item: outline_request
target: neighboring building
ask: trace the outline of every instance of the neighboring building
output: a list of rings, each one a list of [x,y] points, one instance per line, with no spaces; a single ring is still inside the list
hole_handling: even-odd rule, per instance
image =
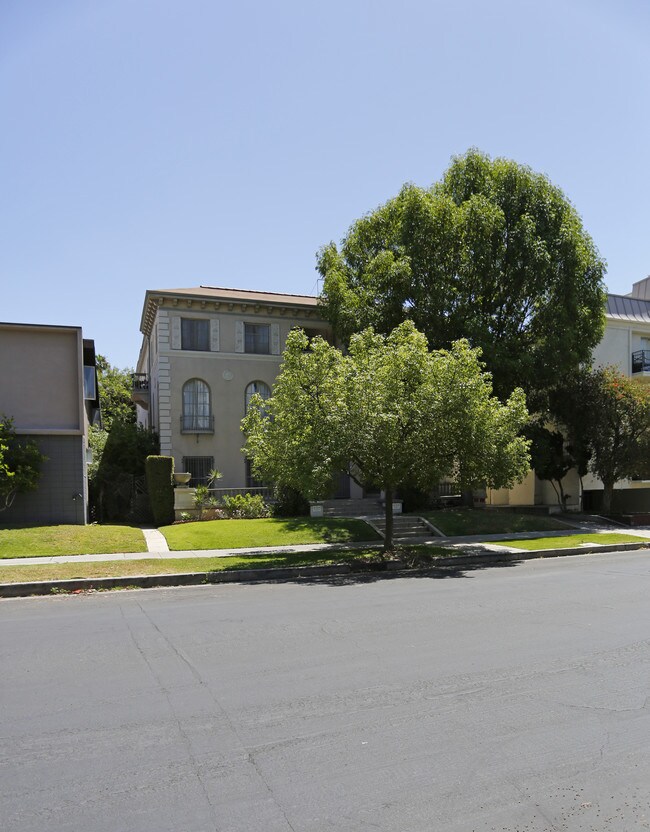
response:
[[[635,283],[629,296],[608,295],[606,314],[606,329],[602,340],[594,352],[593,360],[594,366],[614,366],[623,373],[644,384],[650,384],[650,276]],[[650,480],[623,480],[616,484],[613,499],[613,511],[650,513]],[[583,479],[584,493],[584,505],[587,510],[599,510],[602,499],[602,483],[590,474]]]
[[[87,463],[88,455],[88,425],[99,418],[99,404],[96,375],[94,341],[84,339],[80,327],[46,326],[30,324],[0,323],[0,413],[13,419],[16,433],[34,441],[47,458],[44,463],[38,489],[34,492],[17,495],[11,508],[0,514],[0,524],[86,524],[88,511]]]
[[[607,298],[605,331],[601,341],[593,353],[593,367],[612,366],[641,383],[650,383],[650,276],[634,284],[632,292],[628,295],[609,294]],[[540,480],[531,473],[522,484],[509,491],[505,490],[488,492],[488,503],[495,505],[557,505],[557,497],[550,483]],[[623,480],[616,484],[614,495],[614,510],[622,512],[650,512],[650,481]],[[595,476],[587,475],[582,480],[584,509],[597,511],[600,507],[603,489],[602,483]],[[563,482],[565,491],[570,495],[568,506],[576,508],[580,505],[581,484],[576,472],[571,470]]]
[[[251,477],[250,467],[241,450],[245,440],[239,426],[253,392],[268,397],[280,367],[285,342],[291,328],[302,327],[309,336],[321,335],[330,341],[332,331],[320,314],[317,297],[201,286],[195,288],[146,291],[140,329],[144,336],[134,379],[133,399],[136,403],[139,423],[156,430],[159,434],[161,454],[174,457],[175,471],[189,471],[192,475],[191,486],[205,482],[208,472],[215,467],[223,474],[219,487],[243,489],[261,486]],[[346,477],[342,492],[349,492],[350,485]]]

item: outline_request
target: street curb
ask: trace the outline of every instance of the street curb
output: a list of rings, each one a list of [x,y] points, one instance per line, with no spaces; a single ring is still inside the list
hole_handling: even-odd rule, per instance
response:
[[[441,568],[471,566],[495,566],[527,560],[645,550],[650,548],[647,542],[633,543],[550,550],[523,550],[516,552],[506,551],[436,558],[435,562],[425,567],[407,567],[403,561],[392,561],[352,566],[348,564],[338,564],[319,566],[232,570],[219,572],[207,572],[84,579],[43,581],[26,583],[0,583],[0,597],[10,598],[38,595],[124,588],[147,588],[232,583],[266,582],[279,580],[344,576],[348,575],[377,577],[384,573],[391,573],[392,577],[425,575]]]

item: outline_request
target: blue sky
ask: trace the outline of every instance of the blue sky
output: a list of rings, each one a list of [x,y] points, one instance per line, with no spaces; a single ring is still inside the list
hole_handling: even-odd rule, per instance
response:
[[[0,320],[79,325],[114,365],[134,365],[140,345],[139,322],[145,290],[203,284],[302,293],[316,292],[315,252],[330,240],[339,241],[354,220],[396,194],[405,181],[427,186],[441,177],[452,156],[475,146],[493,156],[507,156],[547,174],[572,200],[608,265],[607,286],[621,294],[650,272],[650,167],[648,163],[650,3],[631,0],[508,0],[441,2],[434,0],[350,0],[220,3],[215,0],[0,0]]]

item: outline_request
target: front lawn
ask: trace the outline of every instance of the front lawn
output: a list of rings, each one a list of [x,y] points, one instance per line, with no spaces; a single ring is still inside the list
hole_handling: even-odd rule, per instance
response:
[[[495,511],[488,509],[464,509],[449,509],[416,513],[426,518],[445,535],[450,536],[485,534],[509,534],[518,532],[547,531],[562,530],[567,528],[567,524],[559,521],[547,515],[542,515]]]
[[[0,529],[0,558],[31,557],[91,554],[109,554],[127,552],[146,552],[147,548],[142,531],[133,527],[117,525],[61,525],[11,529]]]
[[[379,535],[362,520],[346,518],[302,518],[272,518],[245,520],[221,520],[185,523],[159,528],[166,538],[171,551],[180,551],[214,549],[226,549],[325,543],[339,543],[368,542],[380,539]]]
[[[637,543],[650,542],[650,538],[645,538],[640,536],[621,533],[587,533],[553,537],[518,540],[503,540],[495,541],[498,545],[527,550],[542,550],[578,547],[582,544],[593,544],[606,545],[624,543]]]
[[[361,568],[364,562],[375,562],[383,560],[378,548],[354,550],[332,550],[324,552],[313,552],[223,557],[204,557],[101,562],[95,563],[71,563],[0,567],[0,583],[25,583],[50,580],[68,580],[170,574],[203,573],[244,569],[276,568],[306,566],[318,566],[345,563],[358,563]],[[401,556],[415,555],[420,566],[433,562],[436,556],[462,555],[462,552],[438,547],[413,547],[400,551]]]

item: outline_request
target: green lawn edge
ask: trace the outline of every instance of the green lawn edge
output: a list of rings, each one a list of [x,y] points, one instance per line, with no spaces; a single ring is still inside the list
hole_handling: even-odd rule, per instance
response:
[[[162,526],[158,529],[166,538],[170,551],[249,548],[327,543],[363,543],[381,539],[379,534],[363,520],[352,518],[319,518],[300,517],[296,518],[274,518],[230,520],[215,520]]]
[[[425,518],[445,535],[450,537],[467,535],[490,534],[509,534],[523,532],[559,531],[571,528],[570,524],[547,515],[539,514],[529,514],[522,512],[506,512],[487,509],[476,509],[461,508],[451,509],[430,510],[412,513]]]
[[[147,545],[142,531],[139,527],[123,525],[101,525],[92,524],[84,526],[76,525],[63,525],[20,528],[0,528],[0,560],[10,558],[33,557],[70,556],[92,554],[138,553],[147,551]]]
[[[93,563],[75,562],[71,563],[0,567],[0,583],[23,583],[46,581],[177,574],[218,572],[251,569],[264,569],[341,564],[361,565],[382,561],[380,547],[354,550],[332,550],[325,552],[314,552],[222,557],[123,560]],[[466,552],[440,547],[412,547],[399,553],[415,559],[420,564],[431,562],[437,557],[464,556]]]
[[[620,533],[579,533],[564,536],[522,539],[515,539],[494,541],[495,545],[529,551],[570,548],[575,548],[585,544],[608,545],[638,542],[640,544],[650,542],[650,537]]]

